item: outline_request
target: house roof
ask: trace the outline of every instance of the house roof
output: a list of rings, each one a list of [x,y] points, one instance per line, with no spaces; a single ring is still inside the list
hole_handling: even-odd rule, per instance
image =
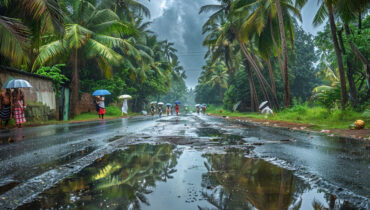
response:
[[[3,71],[7,71],[10,72],[24,75],[38,78],[47,80],[54,81],[49,77],[40,75],[29,72],[24,71],[16,69],[13,68],[0,65],[0,69]]]

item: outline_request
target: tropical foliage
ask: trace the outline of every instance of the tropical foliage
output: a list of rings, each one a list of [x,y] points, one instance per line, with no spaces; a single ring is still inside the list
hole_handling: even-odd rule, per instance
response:
[[[1,58],[0,65],[6,65],[29,71],[37,72],[47,76],[45,70],[58,63],[66,63],[65,67],[61,68],[59,73],[67,77],[70,82],[71,92],[72,114],[77,112],[75,108],[81,92],[89,92],[99,89],[109,89],[112,93],[111,100],[115,100],[117,96],[124,93],[131,94],[134,98],[133,102],[134,110],[140,110],[150,97],[164,95],[170,90],[173,83],[182,83],[181,92],[187,92],[183,81],[186,77],[176,55],[176,50],[171,42],[159,40],[155,34],[148,29],[150,22],[143,22],[143,19],[150,16],[149,10],[140,1],[130,0],[119,0],[115,1],[107,0],[98,1],[94,0],[44,0],[32,1],[18,0],[12,1],[0,0],[0,54]]]
[[[224,108],[231,109],[235,104],[240,102],[239,110],[250,111],[257,111],[259,102],[267,100],[276,109],[289,107],[293,101],[303,102],[308,101],[330,108],[345,108],[349,106],[362,110],[370,103],[369,68],[368,60],[369,54],[365,36],[369,38],[369,5],[368,1],[350,1],[346,0],[330,1],[322,0],[313,21],[314,26],[327,23],[325,29],[314,37],[303,30],[299,24],[301,20],[301,10],[307,1],[303,0],[218,0],[218,4],[201,6],[200,13],[210,13],[209,19],[204,23],[203,30],[205,37],[203,44],[209,49],[206,55],[207,62],[199,79],[196,99],[198,103],[207,103],[223,104]],[[223,79],[211,80],[222,62],[225,67]],[[328,68],[335,74],[336,82],[332,83]],[[229,87],[220,94],[221,87]]]

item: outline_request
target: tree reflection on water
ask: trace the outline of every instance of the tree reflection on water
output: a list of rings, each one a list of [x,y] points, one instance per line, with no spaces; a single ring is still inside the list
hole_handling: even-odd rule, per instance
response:
[[[205,166],[208,172],[203,175],[202,186],[207,189],[204,193],[204,195],[208,201],[220,209],[254,209],[254,207],[258,209],[286,209],[295,202],[294,196],[296,184],[296,179],[292,172],[270,164],[263,160],[255,159],[245,158],[242,151],[235,150],[224,154],[207,154],[203,156],[207,159]]]
[[[106,155],[98,160],[93,164],[75,175],[66,179],[51,189],[41,194],[38,199],[29,204],[24,205],[19,209],[30,209],[59,207],[93,209],[101,208],[122,209],[140,209],[140,203],[149,204],[145,195],[151,193],[151,189],[154,189],[157,181],[167,181],[176,170],[174,168],[177,164],[177,160],[181,154],[174,146],[167,144],[156,145],[146,144],[130,145],[127,150],[116,152],[110,155]]]

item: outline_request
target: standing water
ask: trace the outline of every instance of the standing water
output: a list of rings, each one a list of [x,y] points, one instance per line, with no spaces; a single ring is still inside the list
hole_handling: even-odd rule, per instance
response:
[[[325,208],[349,208],[350,204],[344,201],[336,200],[334,196],[310,185],[294,175],[292,171],[281,168],[259,159],[246,158],[243,151],[238,149],[229,149],[224,153],[210,154],[187,147],[178,147],[168,144],[138,144],[129,146],[126,150],[121,150],[102,157],[78,173],[62,181],[52,188],[44,192],[31,202],[19,207],[18,209],[62,208],[79,209],[211,209],[312,209],[316,207]]]

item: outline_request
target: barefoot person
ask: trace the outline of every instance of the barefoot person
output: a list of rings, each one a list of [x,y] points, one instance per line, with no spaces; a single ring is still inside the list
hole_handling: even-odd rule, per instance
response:
[[[22,124],[26,122],[26,120],[24,114],[24,110],[26,107],[26,103],[25,101],[23,92],[19,88],[15,88],[12,95],[13,102],[12,103],[14,117],[16,124],[18,128],[22,127]]]
[[[2,121],[5,121],[5,128],[6,128],[9,121],[12,117],[11,112],[11,91],[10,89],[6,89],[6,91],[1,93],[0,94],[0,128],[2,128]]]

